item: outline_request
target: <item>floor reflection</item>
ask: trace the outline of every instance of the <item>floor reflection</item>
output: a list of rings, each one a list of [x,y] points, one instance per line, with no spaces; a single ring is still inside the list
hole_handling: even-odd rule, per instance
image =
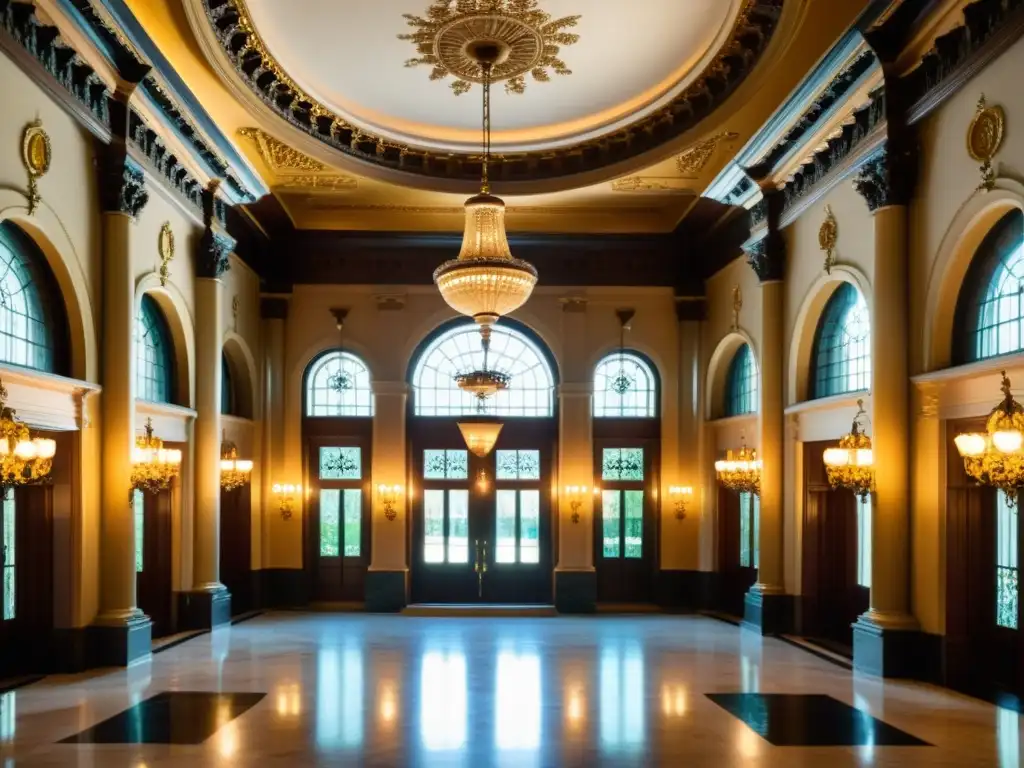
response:
[[[541,678],[541,659],[536,651],[519,651],[506,648],[499,651],[497,661],[495,703],[495,743],[501,765],[529,767],[539,764],[539,749],[541,745],[541,709],[543,698]]]
[[[431,648],[424,653],[421,663],[420,694],[420,738],[422,746],[429,752],[450,751],[462,751],[467,742],[467,716],[468,712],[466,678],[467,672],[465,651],[459,644],[442,648]]]
[[[644,660],[642,647],[636,642],[624,643],[620,641],[602,648],[600,654],[600,741],[605,752],[609,754],[631,754],[641,750],[645,741]]]
[[[364,736],[364,712],[363,708],[364,686],[364,648],[351,638],[343,647],[331,646],[320,649],[317,659],[317,683],[316,738],[317,746],[323,751],[351,750],[362,746]]]
[[[999,708],[997,715],[998,750],[1001,768],[1017,768],[1020,764],[1020,715],[1015,711]]]

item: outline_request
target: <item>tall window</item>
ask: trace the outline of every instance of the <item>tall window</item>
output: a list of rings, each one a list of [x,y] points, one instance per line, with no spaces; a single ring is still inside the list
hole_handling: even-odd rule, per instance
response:
[[[374,413],[370,372],[361,359],[347,352],[334,351],[323,355],[314,361],[307,373],[306,380],[306,415],[314,417],[372,417]]]
[[[857,565],[857,582],[859,586],[869,588],[871,584],[872,530],[871,526],[872,504],[870,495],[862,498],[857,496],[857,505],[858,554]]]
[[[595,368],[593,414],[597,418],[653,418],[657,417],[658,381],[652,368],[643,358],[628,352],[616,352],[604,358]]]
[[[727,378],[725,413],[727,417],[754,413],[758,412],[758,370],[751,350],[748,344],[743,344],[736,352],[728,369]]]
[[[234,384],[231,367],[226,354],[222,353],[222,362],[221,360],[222,374],[221,403],[221,413],[227,415],[237,415],[237,406],[234,388]]]
[[[478,326],[470,321],[445,331],[432,340],[416,361],[412,377],[416,416],[453,416],[481,414],[479,401],[471,394],[458,389],[455,379],[456,375],[482,369],[484,361]],[[534,341],[514,327],[499,324],[493,328],[487,369],[510,374],[511,380],[507,389],[499,392],[484,403],[485,414],[506,417],[548,417],[553,414],[554,376],[548,360]]]
[[[997,496],[996,586],[996,622],[998,626],[1013,629],[1018,629],[1018,516],[1016,511],[1009,506],[1003,493],[998,491]]]
[[[66,324],[61,296],[43,255],[29,237],[9,221],[0,224],[0,361],[49,372],[63,372],[62,350]]]
[[[0,504],[0,529],[2,529],[2,558],[0,562],[2,566],[2,620],[16,619],[17,607],[16,557],[16,515],[14,489],[8,489],[5,496]]]
[[[743,491],[740,495],[740,553],[739,562],[741,567],[759,569],[759,523],[760,501],[758,495]]]
[[[870,321],[866,301],[857,288],[848,283],[842,283],[827,302],[817,329],[812,364],[812,383],[811,398],[817,398],[869,389],[871,376]]]
[[[169,403],[173,402],[173,354],[170,332],[165,318],[155,299],[148,295],[143,295],[136,321],[135,336],[136,376],[137,397],[146,401]]]
[[[319,478],[322,486],[319,491],[320,533],[320,557],[360,557],[362,553],[362,450],[358,447],[319,447]]]
[[[1015,209],[1006,215],[993,227],[980,246],[964,281],[964,287],[958,302],[955,327],[962,330],[963,336],[955,342],[957,362],[965,363],[1024,350],[1024,213]]]

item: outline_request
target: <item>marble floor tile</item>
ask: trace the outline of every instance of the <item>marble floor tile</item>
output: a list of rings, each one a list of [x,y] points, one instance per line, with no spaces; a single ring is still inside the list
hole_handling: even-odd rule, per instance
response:
[[[704,617],[655,615],[537,618],[450,618],[332,614],[275,613],[193,639],[130,669],[50,678],[0,696],[0,768],[31,766],[87,766],[91,768],[153,768],[160,766],[387,766],[537,768],[552,766],[651,766],[727,768],[734,766],[902,766],[1018,766],[1021,761],[1021,719],[1017,713],[931,686],[860,676],[783,643]],[[707,695],[774,694],[823,696],[934,746],[896,746],[879,737],[844,746],[779,746],[771,743],[772,730],[755,730]],[[80,743],[77,734],[102,732],[112,718],[124,718],[164,693],[203,693],[233,697],[262,696],[254,705],[211,718],[207,707],[195,717],[211,733],[199,743]],[[773,709],[771,719],[795,729],[807,728],[806,711]]]

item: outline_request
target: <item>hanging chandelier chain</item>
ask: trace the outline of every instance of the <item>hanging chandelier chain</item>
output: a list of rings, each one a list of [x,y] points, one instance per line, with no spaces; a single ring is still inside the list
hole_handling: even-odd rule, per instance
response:
[[[491,150],[491,79],[492,65],[488,63],[481,63],[483,74],[483,132],[482,147],[483,151],[481,193],[490,194],[489,165]]]

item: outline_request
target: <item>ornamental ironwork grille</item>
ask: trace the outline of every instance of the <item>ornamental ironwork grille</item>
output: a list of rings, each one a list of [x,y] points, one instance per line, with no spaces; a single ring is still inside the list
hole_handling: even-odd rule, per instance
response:
[[[595,368],[593,407],[594,418],[655,418],[657,414],[658,379],[652,368],[643,358],[628,352],[616,352],[602,359]]]
[[[455,378],[458,374],[483,369],[483,352],[480,342],[479,327],[474,323],[457,326],[442,333],[429,344],[417,361],[412,377],[415,416],[465,416],[485,414],[502,417],[540,418],[553,416],[555,379],[550,364],[535,342],[513,327],[498,325],[493,328],[488,357],[488,369],[511,375],[509,388],[498,392],[481,403],[473,394],[458,388]]]
[[[148,402],[173,403],[173,350],[169,328],[162,311],[156,301],[149,295],[144,295],[140,303],[140,308],[136,318],[135,333],[136,379],[137,397]]]
[[[55,326],[58,318],[63,322],[62,305],[43,255],[27,235],[8,221],[0,224],[0,360],[14,364],[48,372],[57,372]]]
[[[869,389],[871,377],[871,326],[866,302],[858,289],[849,283],[843,283],[835,291],[826,304],[816,334],[812,364],[812,399]]]
[[[725,416],[729,417],[753,413],[757,413],[759,406],[758,393],[758,370],[749,345],[743,344],[737,351],[730,364],[727,374],[726,401]]]
[[[359,357],[345,351],[333,351],[318,358],[309,369],[306,379],[306,415],[310,417],[372,417],[374,413],[373,394],[369,369]]]

